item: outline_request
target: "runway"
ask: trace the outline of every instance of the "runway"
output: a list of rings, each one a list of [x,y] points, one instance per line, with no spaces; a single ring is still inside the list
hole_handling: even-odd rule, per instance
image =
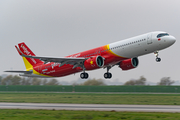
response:
[[[119,105],[101,104],[61,104],[43,103],[0,103],[0,109],[36,109],[57,110],[86,110],[103,111],[130,111],[147,112],[180,112],[180,106],[164,105]]]

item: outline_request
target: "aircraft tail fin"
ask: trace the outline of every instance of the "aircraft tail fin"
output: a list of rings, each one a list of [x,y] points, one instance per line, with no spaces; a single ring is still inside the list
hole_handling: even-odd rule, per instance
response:
[[[24,42],[20,43],[19,42],[18,47],[16,46],[15,46],[17,50],[20,55],[24,54],[25,55],[36,56]],[[37,65],[38,64],[43,63],[41,60],[32,58],[22,57],[25,65],[26,69],[29,69]]]

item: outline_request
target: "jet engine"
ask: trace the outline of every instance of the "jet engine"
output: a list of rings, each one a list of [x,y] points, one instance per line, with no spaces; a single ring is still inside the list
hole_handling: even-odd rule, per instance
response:
[[[91,57],[85,61],[84,60],[84,65],[86,69],[87,70],[91,70],[103,67],[104,65],[104,61],[103,57],[99,56],[94,56],[92,57]]]
[[[139,62],[138,58],[129,58],[131,59],[124,60],[120,62],[119,67],[123,70],[129,70],[137,67],[139,63]]]

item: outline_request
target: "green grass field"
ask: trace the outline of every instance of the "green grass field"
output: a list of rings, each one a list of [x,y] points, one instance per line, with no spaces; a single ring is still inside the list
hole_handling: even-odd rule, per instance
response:
[[[151,105],[149,104],[160,105],[180,105],[180,95],[178,94],[116,94],[84,93],[0,93],[0,102],[19,102],[26,103],[24,102],[35,103],[68,103],[97,104],[144,104]],[[137,112],[127,112],[105,111],[75,111],[53,110],[33,110],[7,109],[0,109],[0,120],[55,120],[60,120],[58,119],[65,120],[163,120],[179,120],[180,118],[180,114],[178,113],[159,113]]]
[[[60,120],[58,119],[63,120],[163,120],[179,120],[180,118],[180,114],[178,113],[154,113],[136,112],[127,112],[105,111],[66,111],[48,110],[22,110],[16,109],[12,110],[2,109],[4,110],[0,110],[0,120]]]
[[[0,102],[10,102],[29,103],[71,103],[90,104],[133,104],[152,105],[180,105],[180,94],[113,94],[87,93],[0,93]]]

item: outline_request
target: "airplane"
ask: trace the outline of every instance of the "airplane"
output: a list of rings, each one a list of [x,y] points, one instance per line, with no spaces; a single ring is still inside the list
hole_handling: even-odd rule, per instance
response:
[[[176,40],[176,38],[169,34],[165,32],[160,31],[156,31],[134,37],[109,44],[89,50],[64,57],[52,57],[36,56],[29,48],[24,42],[18,44],[18,46],[15,46],[18,52],[22,57],[26,68],[26,71],[4,71],[7,72],[21,73],[20,76],[33,77],[60,77],[81,72],[80,77],[83,79],[87,79],[89,76],[87,72],[86,71],[98,69],[102,68],[106,68],[107,70],[106,74],[105,72],[104,74],[104,78],[109,80],[112,76],[112,75],[109,71],[112,67],[117,66],[118,66],[123,70],[128,70],[133,69],[137,67],[139,63],[138,57],[146,54],[153,53],[154,53],[156,57],[156,61],[159,62],[161,61],[161,58],[159,58],[159,50],[165,49],[166,48],[174,44]]]

